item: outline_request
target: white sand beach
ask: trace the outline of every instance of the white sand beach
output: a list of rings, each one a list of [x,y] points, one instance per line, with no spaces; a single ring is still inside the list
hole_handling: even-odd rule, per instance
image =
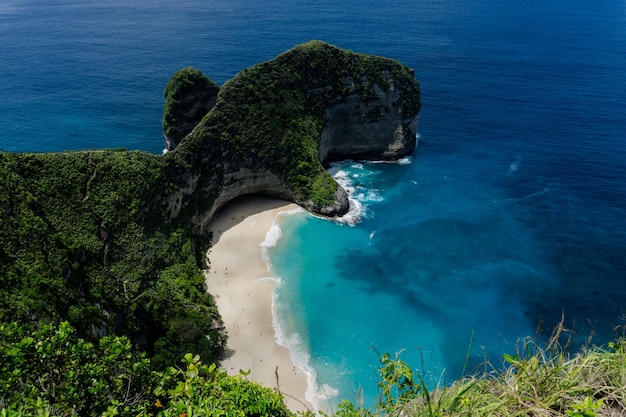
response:
[[[228,334],[227,356],[221,363],[229,374],[238,374],[239,370],[250,371],[249,379],[271,388],[277,388],[285,394],[286,406],[293,411],[313,410],[313,406],[304,398],[307,387],[307,376],[292,363],[289,350],[276,342],[272,313],[272,297],[275,281],[266,277],[272,277],[261,257],[261,245],[279,212],[299,208],[282,200],[258,197],[247,197],[233,202],[219,212],[212,221],[213,245],[208,253],[210,268],[206,274],[208,291],[214,295]]]

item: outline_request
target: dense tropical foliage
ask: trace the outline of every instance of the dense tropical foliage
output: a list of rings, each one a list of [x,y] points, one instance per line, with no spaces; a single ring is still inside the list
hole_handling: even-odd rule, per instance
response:
[[[70,322],[82,336],[94,342],[106,335],[126,335],[141,350],[147,351],[158,364],[171,364],[191,348],[209,362],[218,359],[225,341],[219,325],[219,315],[210,296],[204,289],[204,278],[199,268],[206,242],[200,237],[193,237],[182,227],[166,223],[158,208],[159,196],[168,185],[165,179],[162,158],[145,153],[119,150],[36,154],[16,154],[0,153],[0,205],[4,214],[0,218],[0,323],[16,321],[30,329],[48,323]]]
[[[66,321],[57,326],[46,325],[31,333],[16,323],[0,326],[0,416],[65,416],[70,415],[91,416],[149,416],[153,415],[168,416],[194,415],[215,416],[286,416],[290,414],[283,404],[281,394],[245,379],[245,375],[229,376],[214,364],[205,365],[198,355],[184,354],[179,366],[172,366],[153,372],[149,357],[142,353],[135,353],[127,337],[105,336],[96,345],[81,339]]]

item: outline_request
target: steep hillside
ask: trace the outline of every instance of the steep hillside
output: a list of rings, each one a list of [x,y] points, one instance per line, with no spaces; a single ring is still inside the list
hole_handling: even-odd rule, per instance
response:
[[[81,336],[93,341],[108,334],[124,335],[152,357],[152,364],[158,367],[173,363],[192,350],[208,363],[218,359],[226,341],[212,297],[204,289],[202,270],[209,239],[205,228],[217,209],[242,194],[263,193],[293,201],[312,211],[334,217],[347,211],[347,195],[326,172],[323,166],[333,159],[351,157],[396,158],[413,151],[420,92],[411,70],[392,60],[345,51],[314,40],[259,65],[246,69],[219,89],[198,71],[187,69],[178,72],[167,86],[164,122],[166,136],[176,136],[166,156],[121,150],[50,153],[0,153],[0,299],[0,323],[16,322],[28,327],[68,320]]]
[[[349,209],[346,193],[324,170],[330,161],[349,158],[372,159],[395,159],[411,153],[415,149],[417,120],[420,107],[419,86],[411,69],[394,60],[346,51],[319,41],[312,41],[298,46],[271,60],[244,70],[220,89],[216,104],[190,134],[166,157],[173,170],[172,176],[180,178],[178,190],[168,198],[169,217],[176,219],[182,212],[195,232],[202,233],[215,211],[232,199],[243,194],[260,193],[277,196],[297,203],[311,211],[328,216],[341,216]]]

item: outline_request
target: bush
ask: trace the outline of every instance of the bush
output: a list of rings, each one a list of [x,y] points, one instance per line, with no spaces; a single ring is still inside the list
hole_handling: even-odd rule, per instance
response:
[[[78,337],[70,325],[65,321],[58,326],[44,326],[32,333],[15,323],[0,326],[0,416],[66,416],[70,415],[91,416],[177,416],[185,415],[223,416],[286,417],[292,415],[284,406],[280,393],[245,380],[245,375],[231,376],[213,364],[208,366],[202,363],[198,355],[185,354],[182,361],[183,368],[169,367],[164,371],[151,372],[150,360],[143,354],[133,354],[129,340],[124,337],[107,336],[101,339],[97,346]]]
[[[397,357],[393,360],[387,355],[381,355],[379,398],[375,411],[356,406],[347,400],[340,404],[337,415],[341,417],[356,417],[382,415],[449,416],[553,416],[586,417],[625,415],[626,408],[626,339],[621,338],[605,347],[589,349],[571,356],[555,343],[554,337],[544,349],[531,339],[520,340],[516,355],[503,355],[507,366],[502,370],[497,370],[485,363],[485,373],[477,376],[467,376],[447,385],[439,381],[426,380],[421,372],[411,370],[408,365]]]
[[[99,415],[105,412],[113,402],[126,407],[135,407],[145,402],[149,394],[146,390],[152,378],[148,360],[144,354],[133,354],[128,338],[111,336],[102,338],[97,346],[77,337],[75,331],[67,322],[63,322],[58,327],[47,325],[32,333],[15,323],[0,326],[0,406],[27,415],[46,409],[53,415]]]

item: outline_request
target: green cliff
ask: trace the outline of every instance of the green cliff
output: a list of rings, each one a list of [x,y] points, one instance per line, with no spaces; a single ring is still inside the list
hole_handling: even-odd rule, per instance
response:
[[[0,153],[0,298],[0,323],[18,322],[27,327],[68,320],[81,337],[93,340],[112,334],[128,336],[133,344],[149,354],[155,367],[173,363],[189,350],[197,353],[208,363],[218,359],[226,341],[212,297],[205,291],[202,271],[209,242],[206,227],[217,209],[238,196],[253,193],[272,195],[296,202],[307,209],[328,216],[342,215],[348,209],[347,194],[324,170],[329,161],[346,157],[394,159],[414,151],[420,89],[410,69],[393,60],[350,52],[313,40],[270,60],[243,71],[219,89],[199,72],[188,68],[177,73],[165,89],[164,136],[173,138],[170,152],[160,155],[121,150],[50,153]]]
[[[163,114],[163,136],[167,150],[173,150],[184,137],[199,123],[202,118],[215,104],[219,87],[200,71],[190,67],[179,70],[171,77],[165,88],[165,100]]]
[[[173,168],[172,175],[180,180],[177,191],[167,198],[168,216],[172,219],[184,214],[194,232],[201,233],[216,210],[237,196],[252,193],[260,193],[277,196],[297,203],[311,211],[330,216],[343,215],[348,209],[347,195],[324,169],[330,161],[347,158],[392,159],[409,154],[414,150],[418,115],[420,107],[419,86],[410,69],[393,60],[346,51],[318,41],[310,41],[266,62],[244,70],[220,89],[215,105],[187,137],[165,157]]]

